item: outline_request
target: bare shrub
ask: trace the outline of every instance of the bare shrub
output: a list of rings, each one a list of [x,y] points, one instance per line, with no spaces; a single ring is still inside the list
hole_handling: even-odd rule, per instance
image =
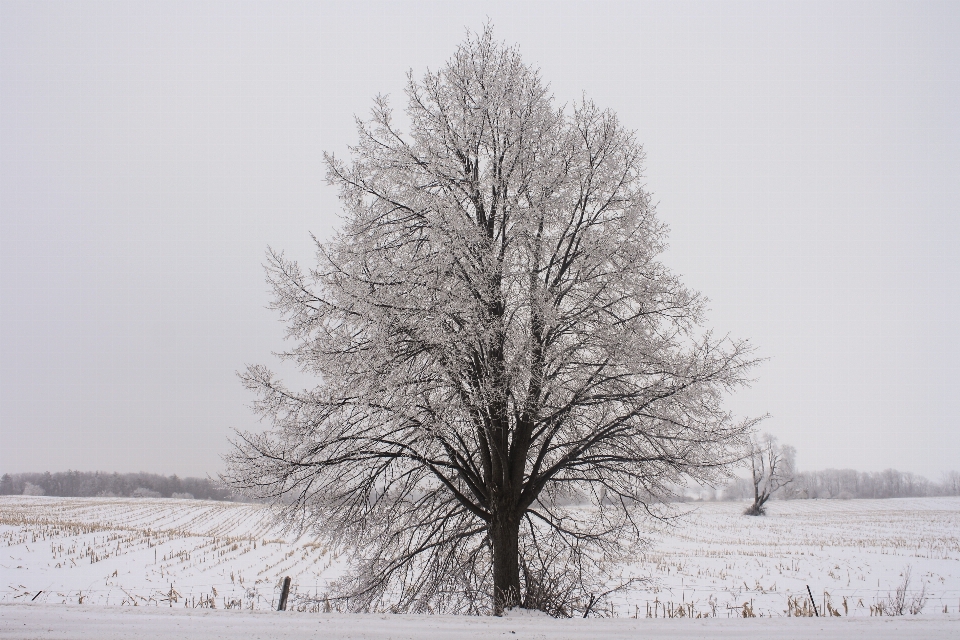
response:
[[[925,583],[921,582],[921,589],[911,597],[910,590],[912,567],[908,564],[901,574],[902,579],[894,594],[877,603],[877,610],[884,615],[893,616],[901,616],[908,612],[912,615],[916,615],[922,612],[927,600]]]

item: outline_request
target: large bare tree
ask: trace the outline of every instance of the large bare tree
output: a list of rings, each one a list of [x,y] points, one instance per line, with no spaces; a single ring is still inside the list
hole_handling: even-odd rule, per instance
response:
[[[272,426],[263,433],[240,433],[226,477],[235,487],[282,502],[289,516],[356,550],[351,573],[337,587],[348,608],[496,613],[510,606],[538,607],[555,615],[587,614],[604,589],[599,574],[644,538],[644,505],[676,482],[712,482],[740,453],[752,422],[735,420],[722,406],[724,395],[746,383],[754,360],[746,343],[714,336],[703,327],[703,301],[658,261],[667,237],[642,182],[642,148],[614,115],[585,100],[570,108],[557,107],[537,71],[524,64],[517,51],[495,41],[489,29],[466,40],[442,70],[408,81],[405,131],[398,125],[385,98],[376,99],[370,121],[358,122],[359,138],[348,163],[328,155],[328,181],[339,188],[345,221],[337,237],[318,246],[318,266],[306,272],[279,252],[269,252],[268,276],[294,346],[285,356],[318,379],[316,388],[295,392],[262,366],[250,366],[242,380],[257,396],[255,408]]]

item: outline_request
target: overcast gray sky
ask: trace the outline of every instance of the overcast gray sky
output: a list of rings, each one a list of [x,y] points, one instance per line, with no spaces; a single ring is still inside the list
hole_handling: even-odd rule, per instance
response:
[[[960,310],[960,3],[398,2],[383,3],[87,2],[0,2],[0,472],[63,470],[147,471],[196,475],[219,472],[231,429],[257,427],[235,373],[247,363],[276,364],[271,352],[283,349],[283,328],[271,310],[261,265],[268,244],[309,263],[313,254],[309,233],[327,237],[338,223],[336,196],[323,180],[322,150],[343,154],[355,138],[354,115],[366,116],[376,93],[392,94],[399,107],[406,72],[441,67],[465,35],[491,19],[497,34],[541,70],[561,103],[586,95],[616,112],[646,146],[648,186],[672,232],[666,263],[711,299],[710,323],[720,331],[751,338],[767,361],[752,389],[733,398],[730,407],[746,415],[773,414],[765,429],[797,447],[800,468],[899,468],[937,479],[941,471],[960,467]]]

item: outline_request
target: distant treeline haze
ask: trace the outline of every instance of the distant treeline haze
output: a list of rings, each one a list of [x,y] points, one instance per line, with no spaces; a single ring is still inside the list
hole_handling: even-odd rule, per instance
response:
[[[878,472],[861,472],[850,469],[825,469],[827,470],[796,473],[792,482],[774,494],[773,498],[786,499],[818,499],[889,498],[943,496],[960,496],[960,472],[954,471],[944,474],[938,483],[921,476],[892,469]],[[748,478],[742,478],[735,481],[723,489],[722,497],[730,500],[753,499],[753,486]]]
[[[145,473],[119,473],[66,471],[68,472],[4,474],[0,478],[0,495],[42,495],[68,497],[153,497],[216,500],[236,500],[233,492],[220,486],[218,482],[204,478],[184,478]]]
[[[184,478],[144,473],[119,474],[115,473],[66,471],[68,472],[4,474],[0,478],[0,495],[42,495],[66,497],[157,497],[233,501],[241,498],[215,481],[205,478]],[[924,477],[891,469],[879,472],[860,472],[850,469],[797,472],[793,481],[774,495],[774,499],[831,499],[960,496],[960,472],[953,471],[944,475],[940,482],[934,482]],[[753,487],[749,479],[739,478],[713,495],[697,494],[702,499],[753,500]]]

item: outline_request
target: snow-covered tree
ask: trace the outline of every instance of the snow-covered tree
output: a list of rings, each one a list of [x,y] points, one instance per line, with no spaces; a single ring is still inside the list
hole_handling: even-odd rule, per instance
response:
[[[753,501],[744,513],[755,516],[764,515],[765,510],[764,506],[773,494],[793,482],[795,471],[795,450],[792,446],[779,444],[776,437],[764,433],[761,437],[751,437],[749,462],[751,470],[751,480],[753,492]]]
[[[376,98],[370,120],[358,123],[359,139],[348,162],[328,155],[328,181],[339,188],[345,221],[335,239],[318,245],[318,265],[306,271],[279,252],[269,252],[268,277],[293,346],[285,356],[317,379],[317,387],[299,392],[285,386],[264,366],[250,366],[242,380],[257,396],[256,409],[271,425],[264,433],[240,433],[225,478],[236,488],[278,501],[291,519],[355,550],[351,574],[336,586],[344,606],[356,610],[488,612],[521,605],[560,615],[587,614],[603,591],[603,571],[644,538],[643,505],[678,482],[711,482],[739,457],[753,421],[737,421],[722,407],[725,394],[746,384],[754,359],[747,343],[714,336],[703,327],[703,302],[659,261],[667,235],[643,186],[641,147],[613,113],[584,100],[570,108],[557,106],[537,71],[523,63],[518,52],[495,41],[489,29],[468,38],[442,70],[407,80],[405,132],[400,129],[385,98]]]

